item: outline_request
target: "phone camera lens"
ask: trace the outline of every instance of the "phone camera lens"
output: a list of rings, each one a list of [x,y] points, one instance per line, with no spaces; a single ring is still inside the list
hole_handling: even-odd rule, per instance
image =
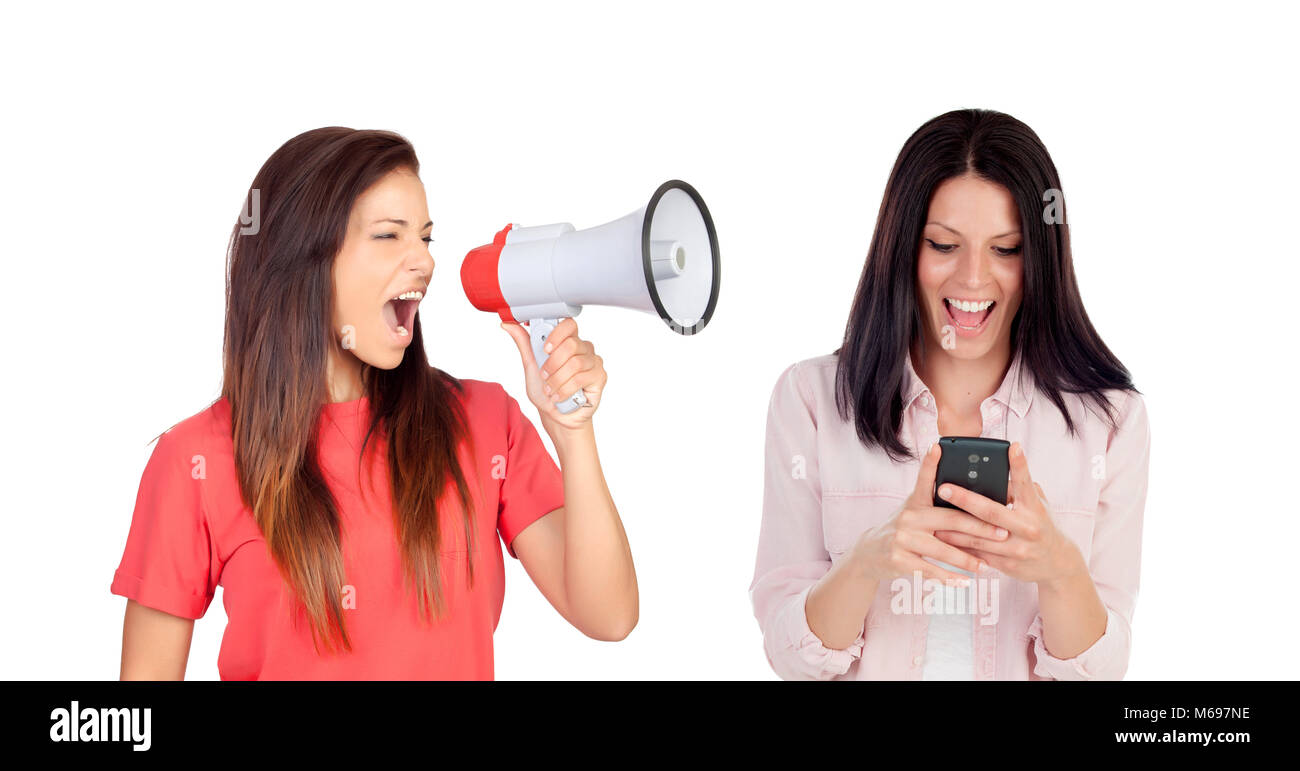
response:
[[[972,470],[968,472],[968,477],[971,479],[976,479],[978,475],[978,471]]]
[[[976,463],[980,461],[980,456],[976,454],[971,454],[968,458],[969,463]]]

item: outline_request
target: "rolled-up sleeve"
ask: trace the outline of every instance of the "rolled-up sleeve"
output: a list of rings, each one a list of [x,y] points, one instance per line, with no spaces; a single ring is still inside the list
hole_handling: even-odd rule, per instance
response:
[[[804,604],[813,586],[830,570],[831,562],[823,541],[815,405],[800,378],[800,363],[783,371],[771,395],[766,426],[765,473],[762,519],[755,573],[750,589],[751,602],[763,635],[765,654],[775,673],[787,680],[831,679],[844,674],[862,653],[864,641],[862,632],[848,649],[828,649],[808,626]]]
[[[513,546],[514,539],[533,522],[564,506],[565,495],[562,471],[546,449],[535,427],[522,412],[517,401],[499,385],[495,384],[505,404],[507,454],[499,492],[498,530],[510,556],[517,559]]]
[[[222,569],[204,508],[202,491],[203,477],[194,476],[192,463],[201,456],[202,450],[171,431],[160,436],[143,472],[124,552],[111,584],[110,592],[178,617],[195,620],[202,617],[212,602]]]
[[[1111,435],[1104,462],[1104,477],[1094,527],[1089,564],[1090,575],[1107,612],[1106,628],[1102,636],[1087,649],[1072,658],[1062,659],[1052,656],[1045,648],[1041,613],[1036,615],[1027,632],[1033,641],[1036,675],[1062,680],[1120,680],[1128,668],[1132,638],[1131,625],[1139,588],[1142,524],[1148,484],[1150,433],[1145,404],[1139,394],[1130,392],[1119,414],[1118,427]]]

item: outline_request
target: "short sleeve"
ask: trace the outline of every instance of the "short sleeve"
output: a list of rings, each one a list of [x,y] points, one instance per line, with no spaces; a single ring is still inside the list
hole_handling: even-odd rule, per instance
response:
[[[799,364],[794,364],[780,376],[769,401],[766,432],[765,473],[762,519],[754,577],[750,587],[751,606],[763,634],[765,654],[775,673],[787,680],[828,680],[844,675],[862,654],[865,643],[864,630],[845,650],[827,648],[807,624],[805,605],[810,589],[831,569],[831,559],[823,544],[821,495],[815,402],[802,383]]]
[[[1042,613],[1035,615],[1028,631],[1035,657],[1034,674],[1059,680],[1120,680],[1127,670],[1132,642],[1132,621],[1139,589],[1143,516],[1147,494],[1150,448],[1150,430],[1145,403],[1139,394],[1129,392],[1127,403],[1121,412],[1119,427],[1111,436],[1105,459],[1105,475],[1097,510],[1088,569],[1107,614],[1107,624],[1102,636],[1087,649],[1069,660],[1050,655],[1043,641]]]
[[[498,530],[510,556],[517,558],[512,545],[516,536],[536,520],[564,505],[564,492],[562,472],[545,447],[535,427],[521,412],[518,402],[502,389],[506,401],[507,455],[500,489],[498,513]]]
[[[194,471],[204,467],[193,459],[200,454],[171,433],[165,433],[158,441],[142,475],[124,553],[111,585],[111,592],[152,608],[183,618],[196,619],[204,615],[213,598],[220,570],[215,563],[210,531],[202,502],[203,474]]]

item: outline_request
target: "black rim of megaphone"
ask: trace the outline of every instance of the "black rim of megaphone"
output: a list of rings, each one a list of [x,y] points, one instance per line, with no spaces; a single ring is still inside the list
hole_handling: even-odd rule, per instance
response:
[[[643,266],[648,289],[654,306],[661,317],[673,331],[683,335],[692,335],[701,331],[711,319],[717,302],[720,280],[720,252],[714,224],[708,209],[699,193],[689,184],[680,180],[671,180],[662,184],[655,192],[646,208],[642,230],[642,244]],[[691,197],[704,219],[711,248],[712,282],[709,300],[703,316],[692,326],[683,326],[673,319],[664,306],[659,296],[653,273],[650,242],[650,227],[656,207],[662,196],[672,189],[680,189]]]

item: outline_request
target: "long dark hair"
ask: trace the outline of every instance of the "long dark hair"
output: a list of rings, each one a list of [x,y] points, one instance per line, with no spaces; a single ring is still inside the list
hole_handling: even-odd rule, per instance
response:
[[[350,213],[359,195],[393,169],[419,170],[415,149],[402,137],[392,132],[330,127],[308,131],[287,141],[261,167],[250,187],[250,201],[257,190],[259,223],[255,233],[244,234],[244,223],[237,222],[229,243],[222,393],[231,408],[235,463],[243,502],[251,509],[280,572],[304,606],[318,652],[320,639],[332,652],[336,636],[345,650],[351,650],[340,596],[345,584],[338,508],[317,461],[317,425],[328,397],[327,366],[329,347],[338,344],[332,327],[334,291],[332,265],[343,244]],[[472,498],[457,457],[457,446],[468,434],[458,380],[428,364],[418,313],[411,328],[412,339],[399,365],[390,371],[363,365],[362,378],[372,415],[359,455],[375,460],[371,437],[386,439],[390,490],[406,576],[414,585],[423,616],[440,614],[443,603],[439,569],[440,525],[438,503],[449,484],[458,496],[467,545],[473,544]]]
[[[1102,392],[1107,389],[1135,390],[1127,370],[1103,342],[1085,312],[1074,273],[1059,175],[1043,143],[1027,125],[1008,115],[991,110],[965,109],[945,113],[923,124],[905,143],[891,171],[841,347],[837,350],[836,403],[841,419],[854,421],[858,437],[867,447],[881,446],[894,461],[914,457],[898,436],[902,420],[902,395],[908,354],[913,343],[925,344],[921,313],[915,292],[919,246],[932,195],[942,181],[970,173],[1008,189],[1018,208],[1023,241],[1023,301],[1010,327],[1012,357],[1019,353],[1041,392],[1059,409],[1072,436],[1077,431],[1061,394],[1080,394],[1114,425],[1114,409]],[[1058,217],[1043,217],[1044,202],[1050,199],[1059,206]]]

